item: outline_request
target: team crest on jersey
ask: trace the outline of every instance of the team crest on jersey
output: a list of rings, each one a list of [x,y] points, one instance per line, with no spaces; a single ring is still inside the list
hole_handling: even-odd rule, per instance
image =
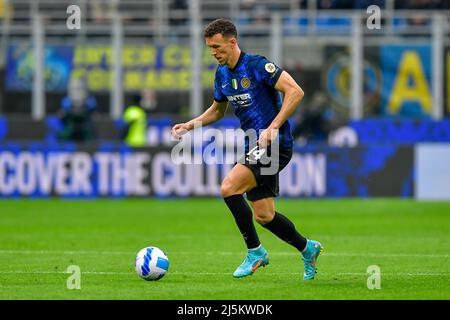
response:
[[[241,86],[245,89],[249,88],[251,84],[251,82],[248,78],[244,77],[241,81]]]
[[[272,63],[266,63],[265,66],[265,70],[270,73],[271,73],[275,72],[276,68],[274,64]]]
[[[238,81],[236,79],[232,79],[231,83],[233,88],[236,90],[238,89]]]

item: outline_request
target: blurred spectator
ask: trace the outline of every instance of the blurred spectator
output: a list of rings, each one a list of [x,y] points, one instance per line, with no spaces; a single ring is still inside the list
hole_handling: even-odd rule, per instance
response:
[[[353,0],[353,8],[356,9],[366,10],[369,6],[374,5],[375,5],[381,8],[381,9],[385,8],[385,0]]]
[[[440,9],[444,9],[448,8],[449,1],[447,0],[410,0],[404,2],[404,9],[414,9],[421,10],[426,9],[433,10]]]
[[[13,18],[13,7],[10,0],[0,0],[0,23],[2,27],[0,33],[0,68],[3,68],[5,63],[8,44],[9,30],[8,26],[11,22]]]
[[[188,11],[189,8],[187,0],[174,0],[170,3],[169,8],[169,10],[172,15],[169,21],[170,24],[175,26],[180,25],[184,25],[187,23],[189,14]],[[183,15],[182,11],[184,10],[186,11]]]
[[[266,26],[270,23],[271,15],[271,11],[270,13],[267,4],[257,2],[256,0],[242,0],[240,12],[238,19],[240,24],[244,25],[261,26]],[[259,36],[263,34],[257,30],[254,30],[250,33],[246,31],[246,35]]]
[[[87,85],[84,79],[78,79],[72,78],[69,84],[68,93],[62,100],[59,116],[62,126],[62,130],[59,135],[59,138],[63,140],[81,142],[88,142],[94,140],[96,137],[92,117],[97,107],[97,103],[95,97],[90,95],[88,91]]]
[[[151,89],[143,89],[141,94],[134,97],[133,104],[127,107],[124,112],[122,120],[123,120],[121,132],[121,139],[127,144],[133,147],[142,147],[146,145],[147,127],[147,116],[149,112],[155,110],[157,102],[155,92]]]
[[[418,10],[419,12],[422,10],[435,10],[449,8],[444,4],[449,1],[429,0],[409,0],[406,4],[406,9]],[[431,24],[430,18],[426,16],[421,14],[417,14],[411,18],[407,19],[408,24],[414,26],[428,25]]]
[[[6,19],[11,20],[13,16],[13,7],[11,1],[12,0],[0,0],[0,20]]]
[[[385,8],[386,4],[386,0],[316,0],[316,9],[365,9],[371,5],[376,5],[381,8]],[[446,0],[403,0],[401,1],[394,1],[394,5],[395,9],[416,9],[420,10],[425,9],[450,9],[450,1]],[[308,8],[308,4],[309,0],[299,0],[299,7],[303,9]]]
[[[306,144],[310,142],[326,142],[329,134],[333,127],[333,111],[328,107],[327,101],[322,92],[316,92],[313,97],[311,102],[300,107],[299,113],[297,115],[293,131],[293,136],[295,141],[300,144]]]
[[[317,2],[317,8],[320,9],[352,9],[353,5],[353,0],[320,0],[318,1]]]
[[[101,0],[90,0],[89,3],[91,7],[90,9],[91,17],[96,23],[103,23],[108,22],[111,18],[118,10],[119,0],[107,0],[109,1]]]

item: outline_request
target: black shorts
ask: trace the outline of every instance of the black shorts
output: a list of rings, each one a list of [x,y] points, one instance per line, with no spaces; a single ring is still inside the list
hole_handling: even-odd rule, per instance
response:
[[[269,148],[267,149],[267,153],[255,158],[250,152],[238,163],[241,163],[250,169],[253,173],[257,182],[257,186],[247,192],[246,194],[248,201],[254,201],[266,198],[276,197],[279,196],[279,172],[290,162],[292,155],[292,148],[281,148],[280,146],[278,152],[274,152]]]

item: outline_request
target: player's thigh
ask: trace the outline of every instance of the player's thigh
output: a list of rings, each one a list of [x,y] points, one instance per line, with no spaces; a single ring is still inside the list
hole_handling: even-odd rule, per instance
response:
[[[273,220],[273,218],[275,214],[275,202],[273,197],[268,197],[270,198],[258,199],[260,200],[251,201],[252,209],[253,207],[254,216],[256,221],[261,224],[265,224]]]
[[[242,194],[255,187],[257,184],[255,177],[252,171],[247,167],[239,163],[233,167],[233,168],[227,175],[224,179],[221,186],[221,191],[222,195],[226,197],[236,194]]]

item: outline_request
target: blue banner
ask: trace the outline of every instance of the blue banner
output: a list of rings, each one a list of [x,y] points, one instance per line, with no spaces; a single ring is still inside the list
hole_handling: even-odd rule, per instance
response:
[[[2,117],[0,117],[0,140],[5,139],[7,135],[8,131],[8,123],[6,118]]]
[[[413,144],[421,142],[450,142],[450,119],[438,121],[423,119],[419,120],[409,119],[396,120],[390,119],[365,119],[367,120],[351,121],[348,126],[353,128],[357,135],[359,144],[387,143],[396,144]]]
[[[173,161],[170,147],[133,149],[121,144],[104,144],[87,148],[69,144],[50,145],[46,144],[10,144],[0,144],[0,197],[73,197],[86,198],[109,197],[200,197],[209,196],[220,197],[220,185],[226,175],[235,164],[207,164],[203,161],[197,164],[178,164]],[[317,147],[311,148],[296,148],[289,164],[280,174],[280,191],[282,196],[298,198],[349,197],[412,197],[414,180],[413,147],[391,146],[344,148]]]

